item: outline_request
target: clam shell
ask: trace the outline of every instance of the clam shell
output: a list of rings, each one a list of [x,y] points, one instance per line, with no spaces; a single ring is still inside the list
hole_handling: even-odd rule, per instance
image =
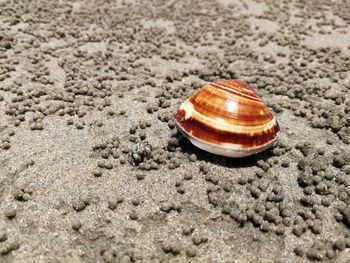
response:
[[[260,97],[247,83],[237,80],[220,80],[211,83],[201,88],[193,95],[180,105],[177,112],[177,125],[179,129],[195,146],[212,153],[229,157],[243,157],[258,153],[270,147],[278,139],[279,126],[276,120]]]

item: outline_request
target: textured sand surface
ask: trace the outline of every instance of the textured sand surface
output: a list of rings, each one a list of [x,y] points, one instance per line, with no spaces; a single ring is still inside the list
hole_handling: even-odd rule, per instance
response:
[[[200,0],[163,1],[159,0],[33,1],[0,0],[0,262],[281,262],[350,262],[350,2],[346,0],[281,1],[277,0]],[[249,158],[233,159],[216,156],[197,149],[178,133],[175,126],[175,114],[180,103],[203,85],[217,79],[241,79],[251,84],[262,97],[278,120],[281,127],[280,139],[274,148]]]

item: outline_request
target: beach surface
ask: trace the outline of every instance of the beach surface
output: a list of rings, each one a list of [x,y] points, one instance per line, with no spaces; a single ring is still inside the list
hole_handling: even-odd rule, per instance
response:
[[[155,262],[305,262],[316,261],[350,263],[350,2],[346,0],[281,1],[277,0],[200,0],[164,1],[160,0],[30,1],[0,0],[0,263],[21,262]],[[278,141],[272,148],[253,156],[235,159],[217,156],[198,149],[179,133],[176,127],[176,111],[180,104],[203,85],[218,79],[240,79],[250,84],[262,98],[278,121],[281,129]]]

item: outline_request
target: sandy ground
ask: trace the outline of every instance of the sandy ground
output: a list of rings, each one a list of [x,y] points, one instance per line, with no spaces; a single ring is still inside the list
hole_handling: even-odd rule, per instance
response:
[[[311,261],[350,262],[350,2],[346,0],[328,1],[231,0],[135,1],[126,0],[72,1],[30,1],[0,0],[0,262],[307,262]],[[255,156],[239,159],[232,159],[215,156],[197,149],[178,133],[175,126],[175,114],[179,104],[204,84],[217,79],[241,79],[251,84],[267,103],[281,126],[281,136],[275,147]],[[136,159],[129,156],[136,152]]]

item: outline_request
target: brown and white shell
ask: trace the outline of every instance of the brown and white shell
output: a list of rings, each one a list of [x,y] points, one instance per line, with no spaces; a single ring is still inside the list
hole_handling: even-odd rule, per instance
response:
[[[203,87],[181,104],[177,112],[177,125],[179,129],[195,146],[212,153],[229,157],[243,157],[258,153],[270,147],[277,140],[279,131],[279,125],[265,104],[256,92],[245,82],[238,80],[220,80],[210,83]]]

